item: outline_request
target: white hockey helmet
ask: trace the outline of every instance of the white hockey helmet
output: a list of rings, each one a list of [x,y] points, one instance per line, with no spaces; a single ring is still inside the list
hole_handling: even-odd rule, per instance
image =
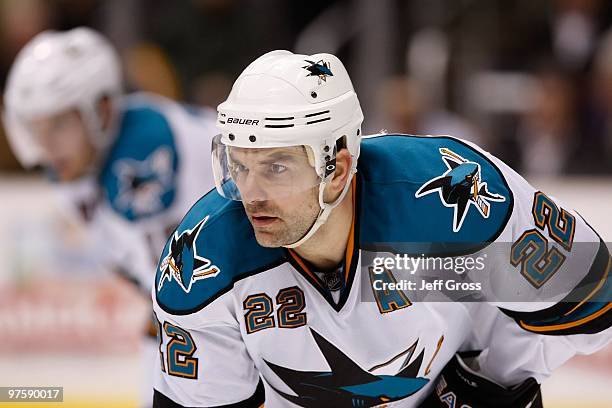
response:
[[[213,165],[217,190],[224,197],[241,201],[240,192],[232,178],[231,161],[229,154],[231,148],[271,148],[304,146],[310,163],[314,168],[311,187],[319,186],[319,204],[321,209],[317,219],[308,233],[297,242],[286,247],[294,247],[302,244],[324,223],[334,207],[338,205],[349,189],[351,178],[357,170],[357,161],[360,152],[361,128],[363,116],[359,102],[345,67],[336,56],[324,53],[311,55],[301,55],[282,50],[266,53],[257,59],[244,70],[234,84],[227,100],[218,106],[218,118],[217,125],[221,132],[213,141]],[[336,142],[343,138],[352,157],[352,166],[349,179],[341,195],[332,203],[324,203],[323,192],[335,169]]]
[[[96,104],[102,96],[114,97],[120,94],[122,87],[122,78],[119,57],[111,44],[102,35],[91,29],[80,27],[65,32],[45,31],[37,35],[19,52],[9,73],[4,95],[5,111],[3,117],[10,145],[24,167],[30,167],[40,162],[43,153],[34,136],[28,128],[28,121],[53,115],[71,109],[78,109],[87,128],[93,145],[100,149],[110,142],[104,133],[96,109]]]

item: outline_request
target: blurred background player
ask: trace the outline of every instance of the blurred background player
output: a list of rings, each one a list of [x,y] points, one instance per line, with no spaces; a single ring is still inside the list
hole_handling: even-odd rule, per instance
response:
[[[88,28],[77,28],[65,32],[47,31],[38,34],[19,52],[9,74],[4,96],[4,119],[10,144],[23,167],[42,166],[67,211],[86,225],[98,243],[102,262],[138,286],[143,296],[148,296],[156,260],[167,236],[194,201],[214,185],[211,174],[210,149],[216,115],[213,111],[182,106],[163,97],[145,93],[123,94],[121,63],[113,47],[102,35]],[[151,337],[144,346],[145,376],[149,378],[156,341]],[[150,405],[151,385],[147,379],[140,399],[143,406]],[[155,336],[155,329],[151,329],[150,336]]]

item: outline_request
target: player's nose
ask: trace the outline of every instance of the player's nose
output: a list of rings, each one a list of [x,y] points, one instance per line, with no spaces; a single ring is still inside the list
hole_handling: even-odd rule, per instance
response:
[[[247,203],[252,203],[256,202],[265,201],[269,198],[268,197],[266,192],[258,181],[256,176],[249,174],[238,184],[238,189],[239,189],[242,200]]]

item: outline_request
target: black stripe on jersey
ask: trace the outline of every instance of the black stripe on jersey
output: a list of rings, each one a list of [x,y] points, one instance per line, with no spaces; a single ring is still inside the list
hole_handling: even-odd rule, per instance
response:
[[[265,402],[265,395],[264,386],[261,378],[253,395],[247,399],[233,404],[210,407],[213,408],[258,408]],[[153,408],[189,408],[178,404],[154,388]],[[202,407],[192,407],[195,408],[204,408]]]
[[[612,278],[612,259],[605,243],[600,239],[600,245],[594,260],[587,274],[568,295],[554,306],[535,312],[518,312],[500,308],[501,311],[515,320],[521,328],[531,332],[547,335],[591,334],[600,332],[612,326],[612,303],[607,299],[596,301],[591,299],[597,298],[601,291],[606,289],[606,282]],[[593,309],[588,315],[584,316],[584,310]],[[583,299],[583,302],[576,302],[575,299]]]

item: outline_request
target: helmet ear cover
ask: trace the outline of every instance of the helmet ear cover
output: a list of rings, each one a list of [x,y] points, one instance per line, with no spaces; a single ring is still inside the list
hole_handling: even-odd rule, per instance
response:
[[[315,161],[315,157],[314,152],[313,152],[311,147],[309,146],[304,146],[305,151],[306,151],[308,162],[312,167],[316,167]]]
[[[335,141],[336,143],[333,149],[332,154],[329,155],[329,159],[326,160],[325,165],[325,176],[329,176],[327,169],[329,164],[335,164],[335,159],[337,152],[343,149],[347,149],[346,140],[346,136],[344,135]],[[316,168],[315,159],[315,154],[310,146],[304,146],[308,159],[308,161],[311,166]]]
[[[336,140],[336,151],[339,151],[343,149],[348,148],[347,145],[347,139],[346,135],[344,135],[342,136]]]

